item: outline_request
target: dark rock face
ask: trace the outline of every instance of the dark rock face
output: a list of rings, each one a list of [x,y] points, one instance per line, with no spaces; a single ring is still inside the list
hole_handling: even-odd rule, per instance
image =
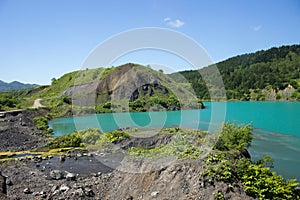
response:
[[[0,173],[0,193],[7,194],[6,177],[1,174],[1,171]]]
[[[144,96],[148,94],[149,96],[153,96],[153,93],[154,95],[156,91],[158,91],[163,94],[168,94],[169,92],[167,88],[161,85],[160,86],[156,80],[155,83],[147,84],[144,85],[138,88],[134,91],[130,97],[130,102],[135,101],[140,96]]]

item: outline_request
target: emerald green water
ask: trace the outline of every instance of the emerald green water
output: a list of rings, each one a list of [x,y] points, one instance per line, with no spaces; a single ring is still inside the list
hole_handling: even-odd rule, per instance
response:
[[[178,126],[212,131],[218,129],[223,121],[235,122],[239,124],[244,124],[253,123],[255,137],[249,150],[253,160],[259,159],[265,154],[272,156],[274,160],[275,171],[287,178],[296,178],[300,181],[300,174],[299,170],[300,162],[300,102],[209,102],[205,102],[206,109],[202,110],[191,110],[179,111],[161,112],[127,113],[101,114],[80,117],[68,118],[61,118],[50,121],[50,125],[54,130],[55,135],[67,134],[72,132],[77,129],[84,129],[94,127],[99,128],[104,132],[111,131],[121,127],[156,128]]]

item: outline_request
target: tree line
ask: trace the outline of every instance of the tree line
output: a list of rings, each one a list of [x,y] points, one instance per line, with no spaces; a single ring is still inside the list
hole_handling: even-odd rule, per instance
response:
[[[226,91],[227,98],[230,99],[249,100],[251,97],[251,90],[259,89],[261,90],[270,87],[276,91],[283,90],[290,85],[296,90],[292,97],[295,100],[300,100],[300,45],[293,45],[291,46],[284,46],[277,48],[275,47],[268,50],[262,50],[255,53],[246,54],[233,57],[218,63],[216,65],[222,77]],[[191,70],[179,72],[192,86],[197,96],[201,99],[210,99],[210,95],[207,87],[207,83],[205,83],[201,75],[207,76],[209,80],[214,80],[217,74],[212,72],[212,65],[198,70]],[[169,75],[174,79],[182,82],[177,73]]]

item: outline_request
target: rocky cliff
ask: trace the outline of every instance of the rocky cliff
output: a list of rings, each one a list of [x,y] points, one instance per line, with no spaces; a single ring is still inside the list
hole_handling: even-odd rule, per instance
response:
[[[196,97],[193,92],[193,89],[188,87],[183,88],[178,86],[174,80],[161,72],[156,71],[148,67],[147,67],[130,63],[119,67],[107,69],[109,71],[106,75],[104,70],[103,74],[99,74],[97,79],[90,83],[71,86],[61,93],[72,98],[74,106],[93,106],[109,102],[113,104],[115,109],[121,109],[116,111],[121,111],[127,108],[129,103],[148,95],[148,97],[157,96],[164,98],[166,98],[172,95],[176,97],[182,106],[197,108],[198,103]],[[149,98],[144,100],[148,102]],[[84,71],[78,73],[86,73]]]

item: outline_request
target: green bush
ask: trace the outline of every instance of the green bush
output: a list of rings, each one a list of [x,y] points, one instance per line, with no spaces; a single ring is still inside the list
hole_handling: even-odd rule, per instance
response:
[[[298,184],[296,180],[292,180],[284,181],[283,177],[278,175],[274,172],[270,171],[271,170],[260,165],[253,164],[249,164],[246,169],[244,167],[243,176],[239,177],[243,184],[245,188],[246,193],[249,195],[259,199],[272,199],[276,200],[287,199],[291,199],[293,200],[300,199],[295,190],[295,188]]]
[[[35,117],[34,120],[34,122],[36,126],[39,130],[47,130],[48,128],[48,121],[46,117],[38,116],[40,117]]]
[[[147,110],[146,106],[145,108],[146,103],[145,101],[138,99],[132,102],[129,102],[129,110],[132,112],[146,112]]]
[[[71,112],[72,104],[72,100],[68,97],[64,95],[63,95],[59,97],[55,97],[48,99],[46,99],[44,103],[50,110],[49,116],[52,118],[56,118],[66,116],[66,115],[70,110]]]
[[[96,112],[99,113],[111,113],[112,111],[112,104],[111,102],[107,102],[102,104],[97,104],[95,107]]]
[[[103,136],[107,138],[108,138],[108,139],[110,142],[114,142],[118,140],[127,139],[125,138],[130,138],[130,135],[127,133],[123,131],[116,131],[118,130],[111,132],[107,133],[104,133]]]
[[[251,131],[252,129],[249,125],[245,126],[237,126],[234,124],[225,123],[221,131],[221,134],[215,147],[215,152],[208,155],[206,162],[208,168],[202,173],[208,176],[215,180],[227,182],[233,182],[238,181],[242,183],[245,188],[246,193],[250,196],[260,199],[288,199],[299,200],[300,198],[295,189],[298,184],[295,180],[289,180],[285,181],[281,176],[275,175],[277,174],[269,169],[273,166],[273,159],[269,156],[265,156],[260,160],[253,164],[250,159],[244,157],[240,157],[237,159],[233,159],[232,152],[233,152],[242,156],[241,152],[245,151],[245,148],[249,147],[252,137]]]
[[[70,147],[82,147],[85,145],[82,142],[81,138],[79,134],[75,132],[75,133],[64,135],[59,136],[54,138],[53,140],[48,142],[46,145],[49,149],[63,148]]]
[[[225,200],[224,194],[222,192],[218,191],[215,193],[215,199],[218,200]]]
[[[86,145],[95,145],[97,141],[101,138],[101,133],[99,129],[95,128],[90,128],[86,130],[82,130],[78,131],[79,136],[80,135],[82,142]]]
[[[179,159],[183,158],[187,158],[186,157],[191,159],[195,159],[199,157],[200,155],[200,151],[194,147],[192,146],[191,146],[187,148],[186,147],[185,151],[178,156]]]
[[[289,180],[285,181],[282,177],[271,171],[270,168],[264,167],[266,165],[270,165],[270,157],[265,157],[260,161],[255,164],[251,162],[248,158],[243,158],[236,160],[233,163],[228,156],[228,155],[221,152],[217,153],[209,154],[207,158],[206,163],[208,166],[207,170],[204,171],[203,174],[208,176],[214,180],[228,182],[233,183],[238,180],[242,183],[245,188],[245,192],[250,196],[260,199],[273,199],[277,200],[282,199],[288,199],[295,200],[300,199],[298,195],[294,189],[299,185],[295,180]]]
[[[42,131],[43,131],[43,132],[46,136],[50,136],[50,135],[53,131],[53,129],[51,128],[49,128],[48,124],[48,120],[47,118],[42,116],[37,116],[39,117],[35,117],[34,120],[35,125],[37,128],[38,129]]]
[[[228,122],[224,124],[220,133],[220,136],[215,146],[215,149],[223,151],[233,150],[237,150],[242,151],[246,148],[250,146],[253,137],[251,132],[252,128],[250,125],[237,125],[234,123],[230,124]]]
[[[0,111],[4,111],[8,110],[19,109],[26,108],[32,105],[30,100],[23,98],[17,95],[18,94],[11,93],[7,92],[9,93],[0,93]]]
[[[208,165],[208,169],[202,173],[205,175],[206,175],[210,176],[213,180],[228,182],[232,182],[232,179],[234,179],[232,166],[231,165],[230,161],[227,159],[226,160],[226,155],[222,153],[217,153],[213,154],[209,154],[207,158],[206,163]]]

